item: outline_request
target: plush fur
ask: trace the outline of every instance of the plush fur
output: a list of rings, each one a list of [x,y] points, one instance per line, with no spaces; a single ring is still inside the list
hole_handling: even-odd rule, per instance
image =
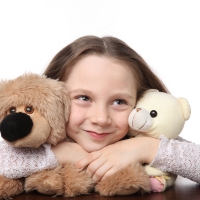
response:
[[[17,195],[21,194],[24,190],[23,185],[24,187],[24,180],[23,178],[19,179],[9,179],[3,176],[0,176],[0,199],[8,199]]]
[[[149,192],[150,190],[150,183],[149,178],[147,174],[142,166],[138,164],[134,164],[136,165],[130,165],[107,178],[99,182],[95,187],[95,191],[100,193],[103,196],[125,195],[128,195],[133,194],[139,191],[142,192]]]
[[[94,186],[94,184],[91,178],[86,174],[84,170],[83,171],[76,168],[73,164],[68,163],[63,166],[60,166],[54,169],[49,169],[38,172],[26,178],[25,187],[25,191],[30,192],[28,191],[36,190],[41,193],[43,194],[52,195],[61,195],[65,197],[72,197],[83,194],[87,194],[93,190]]]
[[[87,176],[84,170],[80,171],[71,164],[66,164],[63,169],[46,170],[44,175],[40,172],[32,175],[34,176],[30,176],[26,179],[25,186],[25,190],[28,191],[36,190],[42,194],[55,195],[61,195],[65,197],[73,197],[78,195],[90,193],[93,189],[101,195],[103,196],[126,195],[135,194],[133,193],[140,192],[142,193],[151,191],[149,177],[142,166],[138,164],[129,166],[123,169],[109,177],[99,182],[95,185],[91,178]]]
[[[23,106],[27,106],[31,105],[35,109],[37,114],[31,116],[34,122],[34,126],[37,130],[30,133],[28,138],[21,139],[21,140],[9,143],[13,146],[18,147],[28,146],[26,147],[37,147],[46,142],[54,145],[66,138],[65,124],[68,119],[69,114],[70,110],[70,102],[65,85],[61,82],[49,79],[43,76],[39,76],[36,74],[26,74],[19,77],[14,80],[5,80],[0,83],[0,122],[7,115],[10,108],[14,107]],[[41,141],[36,140],[34,143],[33,140],[37,139],[36,134],[39,136],[43,135],[43,129],[37,128],[37,126],[43,126],[41,120],[46,121],[52,130],[45,137],[45,139],[40,139]]]
[[[65,86],[65,83],[54,80],[35,74],[30,73],[21,76],[13,80],[5,80],[0,82],[0,108],[1,134],[5,142],[7,142],[10,146],[18,148],[27,147],[38,148],[41,144],[48,143],[54,145],[64,140],[67,140],[66,135],[65,125],[68,119],[70,111],[70,99]],[[74,196],[78,194],[88,193],[93,187],[91,179],[86,174],[84,171],[79,171],[71,164],[67,164],[63,166],[59,165],[56,169],[43,170],[33,174],[29,177],[17,179],[9,179],[1,175],[0,176],[0,199],[5,199],[13,197],[25,191],[37,190],[42,193],[54,195],[55,194],[61,194],[65,196]],[[24,131],[23,135],[19,131]],[[13,136],[12,134],[16,134],[18,136]],[[84,185],[85,181],[87,185]]]

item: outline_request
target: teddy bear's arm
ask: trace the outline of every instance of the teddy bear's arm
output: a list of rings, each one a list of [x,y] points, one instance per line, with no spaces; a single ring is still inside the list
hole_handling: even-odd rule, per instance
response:
[[[9,179],[5,177],[0,175],[0,199],[8,199],[17,195],[21,194],[23,192],[24,188],[23,189],[24,184],[24,180],[23,178],[21,179]]]
[[[25,183],[25,191],[30,192],[28,191],[36,190],[41,193],[43,194],[54,195],[62,195],[65,197],[72,197],[83,194],[88,194],[94,187],[94,183],[92,179],[88,176],[85,170],[81,170],[77,168],[74,164],[70,163],[66,163],[65,165],[61,166],[61,165],[53,169],[48,169],[37,172],[26,178]]]
[[[98,183],[95,188],[95,191],[100,193],[101,195],[105,196],[124,195],[128,195],[133,194],[139,191],[142,192],[151,192],[150,181],[148,174],[147,174],[142,166],[138,164],[130,164],[130,165],[110,176],[99,182]]]

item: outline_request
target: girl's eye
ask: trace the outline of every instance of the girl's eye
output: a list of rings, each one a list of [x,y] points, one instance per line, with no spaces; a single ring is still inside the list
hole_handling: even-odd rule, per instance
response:
[[[122,105],[122,104],[126,104],[128,103],[124,100],[122,99],[118,99],[116,100],[115,100],[113,104]]]
[[[34,112],[34,108],[31,106],[26,106],[24,109],[24,111],[28,114],[32,114]]]
[[[87,96],[83,95],[79,96],[76,98],[82,101],[89,101],[91,99]]]
[[[16,113],[16,107],[11,107],[9,110],[10,115],[12,113]]]

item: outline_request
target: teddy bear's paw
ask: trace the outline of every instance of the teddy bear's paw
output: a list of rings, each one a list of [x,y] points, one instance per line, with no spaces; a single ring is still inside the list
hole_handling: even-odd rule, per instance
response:
[[[94,183],[90,177],[86,174],[85,170],[83,170],[77,169],[75,165],[69,163],[64,166],[63,176],[64,188],[64,196],[67,197],[72,197],[83,194],[87,194],[93,190],[94,188]]]
[[[30,176],[26,178],[25,185],[25,191],[28,192],[33,190],[37,190],[39,192],[43,194],[50,195],[62,195],[63,193],[63,180],[61,175],[62,171],[62,169],[60,165],[59,167],[58,167],[54,169],[49,169],[43,170],[39,172],[35,173]]]
[[[167,183],[165,178],[161,176],[162,177],[150,177],[151,191],[154,192],[162,192],[166,189]]]
[[[3,176],[0,176],[0,199],[7,199],[15,196],[21,194],[24,190],[24,179],[9,179]]]
[[[95,187],[95,191],[99,193],[100,195],[105,196],[124,195],[128,195],[133,194],[139,191],[145,192],[149,192],[151,188],[150,187],[150,183],[149,178],[144,169],[141,165],[137,164],[138,165],[130,165],[123,169],[110,176],[99,182],[98,183]]]

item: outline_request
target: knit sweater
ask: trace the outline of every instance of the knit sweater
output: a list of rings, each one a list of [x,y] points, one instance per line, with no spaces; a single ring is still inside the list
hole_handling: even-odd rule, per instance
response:
[[[159,148],[157,154],[155,158],[150,164],[150,165],[163,171],[170,172],[176,175],[179,175],[183,177],[187,178],[198,183],[200,183],[200,145],[195,144],[191,142],[187,141],[180,137],[179,137],[175,140],[166,138],[165,136],[161,136],[160,139],[160,143]]]
[[[59,164],[55,156],[51,150],[51,146],[50,144],[46,144],[42,145],[38,148],[18,148],[12,147],[5,142],[4,141],[0,141],[0,175],[2,175],[8,178],[14,179],[28,176],[35,172],[37,172],[44,169],[50,169],[55,167]]]
[[[149,165],[159,169],[163,171],[170,172],[174,174],[179,175],[194,181],[200,183],[200,145],[195,144],[187,141],[179,137],[175,140],[171,139],[167,139],[165,136],[161,136],[159,148],[156,156],[154,160]],[[45,169],[49,168],[53,168],[59,165],[58,161],[55,156],[51,149],[51,144],[45,144],[36,149],[32,148],[18,148],[12,147],[3,141],[0,141],[0,175],[3,175],[8,178],[17,178],[26,177],[30,175],[35,172]]]

